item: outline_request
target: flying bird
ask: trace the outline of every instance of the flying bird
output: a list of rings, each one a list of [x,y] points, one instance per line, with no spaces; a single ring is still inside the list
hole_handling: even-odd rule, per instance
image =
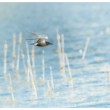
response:
[[[30,33],[39,37],[35,38],[36,39],[27,39],[30,40],[35,40],[35,42],[30,45],[34,45],[37,46],[42,47],[50,45],[51,45],[53,44],[45,40],[49,39],[47,38],[49,37],[43,34],[39,34],[34,32]]]

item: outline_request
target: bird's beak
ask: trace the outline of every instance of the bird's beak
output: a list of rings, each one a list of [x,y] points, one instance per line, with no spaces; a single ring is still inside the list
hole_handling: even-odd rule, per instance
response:
[[[53,43],[50,43],[50,45],[53,45]]]

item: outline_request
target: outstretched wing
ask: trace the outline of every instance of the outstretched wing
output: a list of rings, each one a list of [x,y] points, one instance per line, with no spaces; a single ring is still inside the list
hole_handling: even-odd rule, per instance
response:
[[[40,34],[35,32],[32,32],[30,33],[39,37],[37,38],[41,38],[48,39],[48,36],[44,34]]]
[[[32,32],[30,33],[37,36],[37,38],[29,39],[26,40],[35,40],[36,43],[45,44],[46,43],[46,39],[48,39],[48,36],[43,34],[39,34],[35,32]]]
[[[31,32],[31,34],[38,36],[39,34],[35,32]]]

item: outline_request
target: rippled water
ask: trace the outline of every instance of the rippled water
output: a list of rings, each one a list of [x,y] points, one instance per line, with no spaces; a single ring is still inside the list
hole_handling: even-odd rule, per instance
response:
[[[110,64],[110,27],[110,3],[0,3],[0,49],[0,107],[110,107],[110,78],[109,70]],[[36,99],[32,93],[31,82],[32,81],[26,82],[26,75],[24,71],[23,62],[22,58],[20,56],[20,66],[19,75],[17,78],[15,70],[12,73],[11,67],[12,59],[13,33],[15,33],[18,41],[20,31],[22,34],[22,44],[21,44],[24,55],[25,63],[27,62],[27,58],[25,40],[31,37],[35,37],[29,34],[29,32],[37,32],[46,34],[49,36],[49,40],[54,45],[43,48],[35,47],[35,69],[36,73],[34,75],[35,81],[35,85],[37,89],[38,96]],[[67,78],[63,78],[60,73],[58,52],[56,52],[57,46],[57,42],[56,38],[58,29],[59,33],[64,35],[65,41],[65,52],[68,56],[70,66],[72,73],[73,83],[73,87],[70,87],[70,81],[67,66],[66,64],[66,74]],[[49,95],[47,82],[42,84],[41,84],[40,80],[42,77],[42,50],[44,50],[46,80],[50,80],[50,74],[49,67],[51,64],[53,71],[53,79],[55,86],[53,94]],[[14,102],[12,102],[12,98],[10,92],[9,80],[4,78],[4,56],[3,45],[6,40],[8,44],[7,69],[7,77],[9,73],[11,75],[13,91],[14,98]],[[88,36],[90,40],[86,54],[83,61],[81,51],[84,51]],[[16,53],[16,57],[18,50],[18,42],[17,42]],[[32,47],[33,46],[29,45],[30,53],[31,54]],[[32,43],[29,40],[28,43]],[[15,66],[17,64],[15,61]]]

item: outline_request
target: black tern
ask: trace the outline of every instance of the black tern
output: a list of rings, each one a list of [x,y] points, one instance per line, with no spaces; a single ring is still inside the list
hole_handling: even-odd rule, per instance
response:
[[[39,35],[33,32],[31,34],[37,35],[38,37],[34,39],[27,39],[29,40],[33,40],[37,41],[31,44],[32,45],[33,45],[41,47],[48,46],[48,45],[52,45],[53,44],[45,40],[48,39],[48,36],[47,36],[43,34],[39,34]]]
[[[37,42],[30,44],[33,45],[37,46],[42,47],[50,45],[52,45],[52,43],[46,41],[45,43],[37,43]]]

